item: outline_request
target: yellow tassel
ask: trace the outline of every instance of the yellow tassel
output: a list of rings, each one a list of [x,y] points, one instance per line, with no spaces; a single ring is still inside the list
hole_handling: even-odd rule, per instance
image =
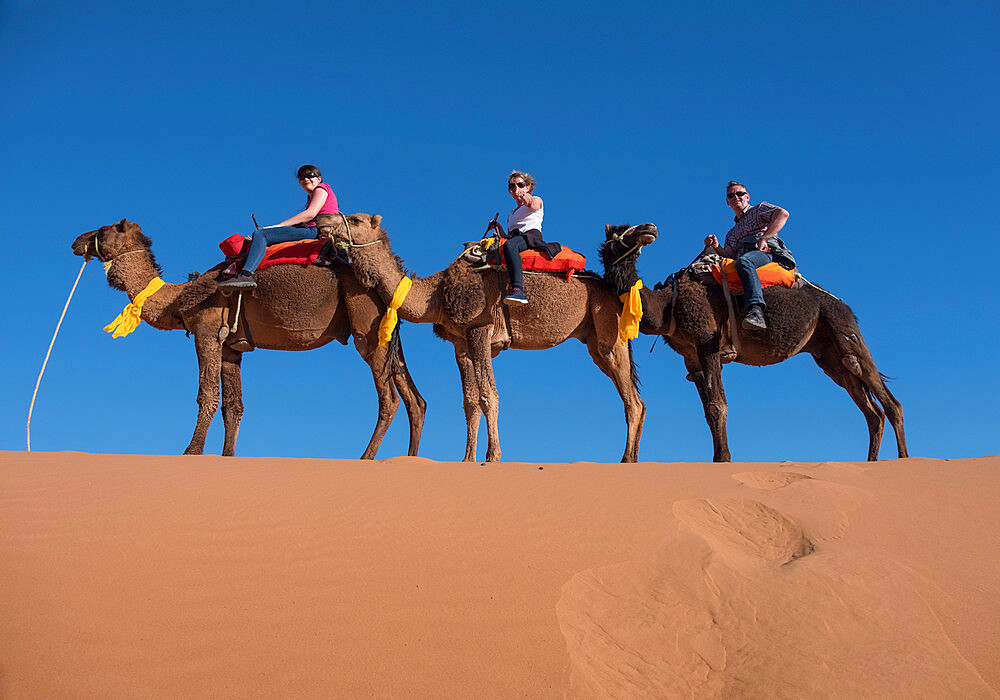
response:
[[[643,312],[641,298],[639,290],[644,286],[640,279],[632,287],[630,291],[619,296],[624,306],[619,321],[619,337],[623,345],[630,340],[637,338],[639,333],[639,327]]]
[[[412,286],[412,279],[408,277],[403,277],[398,284],[388,308],[385,313],[379,327],[379,346],[383,346],[388,343],[398,322],[398,315],[397,310],[400,308]]]
[[[104,327],[105,331],[112,333],[112,338],[118,338],[129,334],[137,328],[141,322],[141,311],[146,300],[166,284],[160,277],[156,277],[138,294],[132,302],[126,305],[121,313],[108,325]]]

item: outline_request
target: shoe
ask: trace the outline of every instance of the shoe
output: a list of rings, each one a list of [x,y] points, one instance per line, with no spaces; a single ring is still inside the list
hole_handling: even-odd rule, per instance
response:
[[[231,288],[255,288],[257,285],[253,273],[245,270],[242,270],[230,278],[219,282],[217,286]]]
[[[749,330],[761,330],[766,329],[766,322],[763,315],[762,309],[760,306],[754,305],[745,316],[742,322],[742,328]]]
[[[504,297],[503,301],[508,304],[528,304],[528,299],[522,289],[515,287],[511,292],[511,293]]]

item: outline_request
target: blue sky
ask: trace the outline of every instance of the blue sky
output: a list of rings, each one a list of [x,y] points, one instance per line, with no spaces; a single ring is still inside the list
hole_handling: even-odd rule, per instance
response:
[[[305,161],[319,164],[346,212],[381,213],[397,252],[418,275],[442,270],[496,212],[510,210],[505,177],[513,167],[534,173],[546,205],[545,235],[583,252],[594,269],[605,223],[655,222],[661,236],[641,257],[640,270],[649,285],[689,262],[708,233],[723,234],[732,223],[723,188],[731,177],[792,214],[783,234],[805,277],[837,293],[853,307],[875,360],[904,406],[910,454],[944,458],[997,454],[997,371],[989,369],[1000,340],[993,258],[980,247],[998,239],[996,183],[1000,8],[996,3],[611,3],[473,4],[195,2],[132,3],[5,0],[0,6],[0,88],[5,115],[0,137],[0,202],[6,253],[0,262],[0,290],[9,304],[0,355],[0,450],[24,449],[26,415],[37,373],[80,262],[69,248],[77,234],[126,217],[141,224],[170,282],[219,262],[218,241],[233,233],[285,219],[304,204],[293,173]],[[185,448],[194,425],[197,366],[191,338],[146,327],[117,341],[101,330],[126,303],[93,262],[85,271],[43,378],[32,422],[32,449],[171,454]],[[333,345],[303,354],[256,350],[243,358],[245,414],[236,453],[251,456],[356,457],[374,426],[375,396],[367,368],[352,348]],[[617,461],[626,432],[619,398],[576,340],[550,351],[506,351],[495,360],[505,461]],[[865,421],[850,399],[805,354],[773,368],[725,366],[730,448],[737,461],[817,461],[865,459]],[[634,341],[648,410],[639,458],[654,461],[709,461],[713,450],[700,402],[677,354],[645,335]],[[404,325],[404,346],[413,375],[429,406],[420,455],[441,460],[462,458],[465,422],[452,350],[425,325]],[[406,454],[407,424],[401,408],[378,457]],[[217,415],[205,449],[220,453],[223,427]],[[896,455],[888,426],[881,456]]]

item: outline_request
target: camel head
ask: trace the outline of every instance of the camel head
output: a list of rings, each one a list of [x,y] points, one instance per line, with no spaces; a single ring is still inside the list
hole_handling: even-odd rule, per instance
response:
[[[72,244],[73,254],[84,257],[88,262],[93,256],[104,262],[114,259],[117,256],[130,251],[143,249],[150,250],[151,246],[151,240],[143,234],[138,224],[123,219],[118,223],[81,234]]]
[[[317,218],[317,227],[320,234],[329,236],[335,245],[346,248],[349,255],[352,255],[352,247],[371,243],[385,237],[385,232],[381,229],[380,224],[382,219],[381,215],[370,215],[362,213],[350,214],[352,215],[326,214]]]
[[[599,250],[600,259],[608,266],[634,253],[638,255],[641,248],[654,242],[658,234],[656,226],[650,222],[636,226],[622,225],[615,226],[611,225],[605,225],[605,240]]]

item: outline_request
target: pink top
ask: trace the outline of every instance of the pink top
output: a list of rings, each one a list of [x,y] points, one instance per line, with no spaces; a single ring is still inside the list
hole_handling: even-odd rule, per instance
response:
[[[338,201],[330,186],[325,183],[321,183],[316,187],[322,188],[327,192],[328,196],[324,204],[317,214],[316,218],[324,214],[335,214],[339,213]],[[315,218],[305,224],[311,228],[316,226]],[[307,201],[308,208],[308,200]]]

